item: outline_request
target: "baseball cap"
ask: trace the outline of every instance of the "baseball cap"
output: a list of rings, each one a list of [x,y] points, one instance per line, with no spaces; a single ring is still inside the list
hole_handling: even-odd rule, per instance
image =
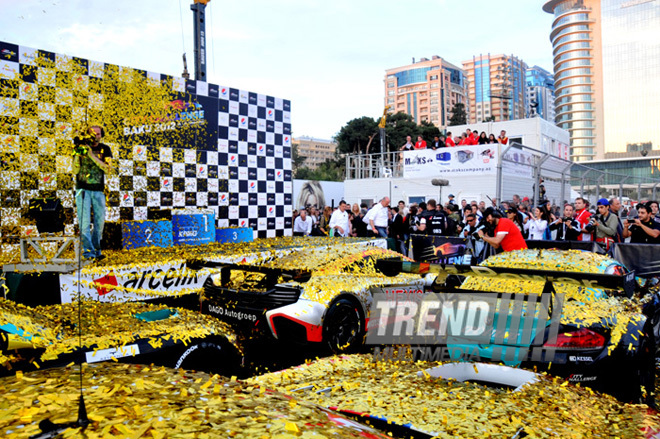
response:
[[[453,194],[449,194],[448,197],[454,198],[454,195]]]
[[[610,205],[609,201],[605,198],[602,198],[597,201],[597,205],[608,206]]]
[[[530,201],[529,197],[525,197],[521,200],[524,201]]]

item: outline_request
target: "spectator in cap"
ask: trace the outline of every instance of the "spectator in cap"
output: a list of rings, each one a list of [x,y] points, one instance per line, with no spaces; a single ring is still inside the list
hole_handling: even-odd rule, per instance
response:
[[[449,194],[448,199],[449,199],[449,203],[451,204],[455,204],[455,202],[454,198],[455,198],[453,194]]]
[[[606,198],[600,198],[597,203],[597,212],[591,221],[595,230],[596,241],[605,244],[606,249],[609,249],[610,245],[614,242],[617,231],[618,223],[618,218],[609,211],[610,203]]]

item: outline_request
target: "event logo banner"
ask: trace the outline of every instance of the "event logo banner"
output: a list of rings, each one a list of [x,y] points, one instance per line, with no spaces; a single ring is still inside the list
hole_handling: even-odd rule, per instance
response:
[[[564,297],[560,294],[545,293],[541,294],[509,294],[472,291],[468,292],[433,294],[399,293],[400,287],[389,287],[374,294],[366,340],[367,345],[405,345],[442,346],[476,354],[494,361],[522,361],[529,359],[552,361]]]
[[[482,174],[496,175],[498,163],[498,145],[480,145],[466,146],[448,148],[407,151],[403,152],[403,169],[405,178],[432,177],[454,177],[467,175]]]

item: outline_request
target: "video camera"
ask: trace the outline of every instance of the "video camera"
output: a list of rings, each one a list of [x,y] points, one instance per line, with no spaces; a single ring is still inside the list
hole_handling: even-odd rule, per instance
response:
[[[86,155],[89,148],[95,143],[96,139],[96,134],[90,127],[85,130],[81,130],[73,139],[74,144],[73,153],[74,157],[75,155],[81,156]]]

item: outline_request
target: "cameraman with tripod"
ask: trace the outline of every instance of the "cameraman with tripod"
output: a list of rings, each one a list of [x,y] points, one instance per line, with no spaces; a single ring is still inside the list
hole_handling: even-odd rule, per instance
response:
[[[100,260],[104,258],[101,252],[101,240],[105,221],[106,203],[104,191],[105,183],[105,174],[109,172],[112,155],[111,149],[100,141],[104,135],[104,131],[102,127],[94,125],[74,138],[73,171],[76,176],[76,184],[75,199],[82,245],[83,257],[87,259],[95,259]],[[92,211],[93,213],[93,231],[92,228]]]

